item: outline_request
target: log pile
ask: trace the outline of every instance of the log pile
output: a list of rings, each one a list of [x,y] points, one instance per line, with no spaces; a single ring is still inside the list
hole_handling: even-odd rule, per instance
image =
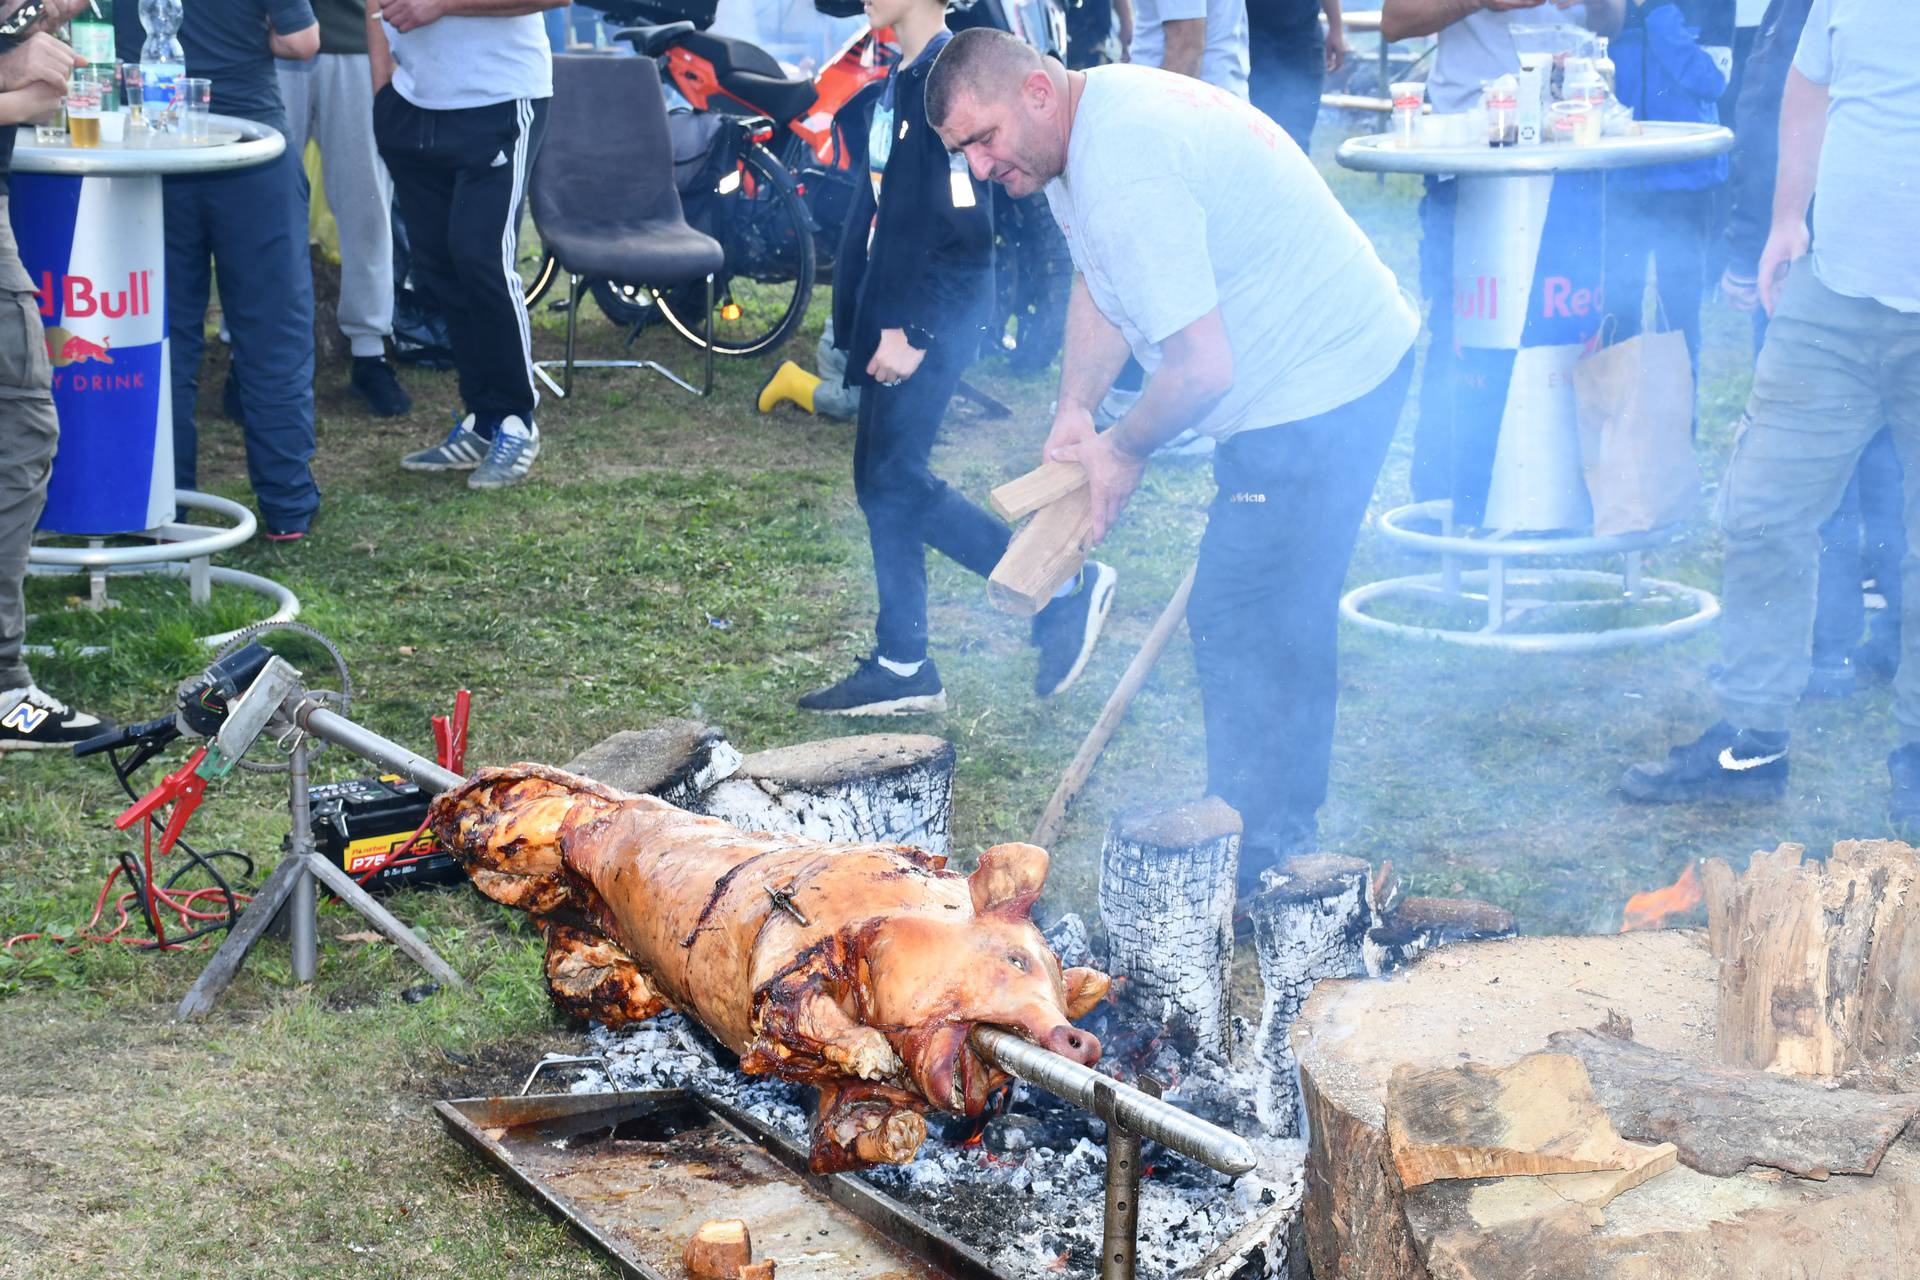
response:
[[[1388,981],[1337,980],[1316,986],[1292,1031],[1310,1133],[1302,1233],[1318,1280],[1503,1280],[1507,1277],[1683,1277],[1700,1280],[1830,1274],[1854,1280],[1905,1280],[1920,1249],[1920,1114],[1910,1028],[1920,1016],[1920,900],[1912,894],[1920,859],[1903,844],[1842,843],[1825,864],[1807,863],[1796,846],[1757,855],[1744,877],[1713,861],[1703,868],[1710,930],[1471,942],[1432,953]]]

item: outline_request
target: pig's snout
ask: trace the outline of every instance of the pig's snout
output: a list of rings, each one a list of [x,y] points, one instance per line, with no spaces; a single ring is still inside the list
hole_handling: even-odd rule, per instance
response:
[[[1099,1039],[1090,1033],[1068,1024],[1064,1024],[1051,1029],[1040,1042],[1044,1048],[1082,1065],[1092,1066],[1101,1057],[1101,1045]]]

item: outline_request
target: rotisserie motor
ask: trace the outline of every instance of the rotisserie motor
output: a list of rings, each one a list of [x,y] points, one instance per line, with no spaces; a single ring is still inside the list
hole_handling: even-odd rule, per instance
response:
[[[738,1055],[743,1069],[816,1085],[820,1091],[810,1162],[819,1173],[911,1159],[925,1137],[928,1107],[976,1117],[1007,1078],[976,1055],[967,1041],[974,1023],[995,1023],[1082,1064],[1098,1060],[1099,1040],[1069,1024],[1103,997],[1109,978],[1090,968],[1063,969],[1028,916],[1048,873],[1048,855],[1031,844],[1004,844],[986,850],[970,877],[944,870],[945,859],[908,846],[830,844],[741,829],[553,769],[524,764],[485,770],[435,801],[431,822],[439,843],[462,860],[482,893],[535,915],[547,935],[547,978],[557,1006],[617,1027],[672,1007],[697,1020]]]

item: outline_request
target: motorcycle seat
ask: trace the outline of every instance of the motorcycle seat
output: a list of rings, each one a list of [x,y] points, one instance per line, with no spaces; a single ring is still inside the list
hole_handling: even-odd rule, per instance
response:
[[[706,32],[689,34],[670,42],[710,62],[720,87],[753,114],[762,114],[782,123],[803,115],[817,98],[817,91],[808,77],[788,77],[773,56],[749,42]],[[743,113],[724,107],[730,115]]]
[[[684,37],[694,33],[697,29],[694,23],[686,20],[664,24],[625,28],[615,31],[610,38],[629,42],[640,56],[657,57]]]

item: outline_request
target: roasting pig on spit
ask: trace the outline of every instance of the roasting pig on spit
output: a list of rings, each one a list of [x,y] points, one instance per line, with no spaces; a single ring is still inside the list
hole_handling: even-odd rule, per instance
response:
[[[1062,968],[1028,915],[1046,880],[1048,855],[1031,844],[1004,844],[985,850],[971,876],[945,870],[945,858],[905,845],[825,843],[752,831],[537,764],[488,769],[435,800],[431,821],[439,845],[461,860],[482,893],[535,916],[547,938],[546,974],[554,1001],[561,1009],[619,1027],[671,1007],[696,1020],[740,1057],[742,1069],[818,1086],[820,1094],[810,1157],[816,1173],[910,1161],[926,1136],[925,1113],[932,1108],[977,1118],[1008,1078],[974,1053],[968,1038],[975,1023],[997,1024],[1084,1065],[1099,1059],[1099,1040],[1070,1024],[1102,999],[1110,980],[1092,968]]]

